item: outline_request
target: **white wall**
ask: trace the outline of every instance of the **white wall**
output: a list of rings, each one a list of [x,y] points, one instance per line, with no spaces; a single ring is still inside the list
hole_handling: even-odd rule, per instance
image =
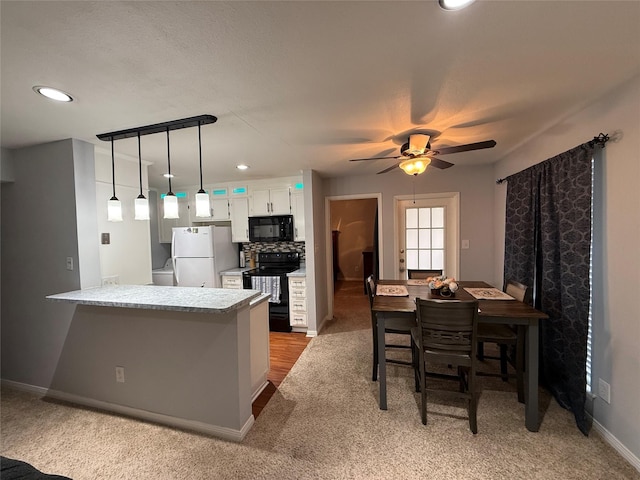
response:
[[[95,155],[96,206],[95,210],[97,219],[96,230],[98,237],[102,277],[118,276],[120,284],[152,284],[152,274],[150,220],[142,221],[134,219],[134,200],[139,194],[139,168],[137,160],[115,154],[116,197],[121,201],[123,212],[123,222],[108,222],[107,217],[107,202],[113,194],[110,149],[96,148]],[[149,198],[147,174],[147,164],[143,162],[142,181],[144,195]],[[100,244],[101,233],[110,233],[110,244],[106,245]]]
[[[593,330],[593,380],[596,386],[600,377],[611,385],[611,405],[598,398],[594,399],[593,414],[597,429],[601,428],[615,445],[618,441],[623,454],[640,468],[640,412],[637,404],[640,397],[640,350],[637,345],[640,338],[640,304],[638,298],[640,279],[640,256],[637,249],[640,244],[640,196],[637,191],[640,181],[640,77],[636,77],[584,109],[538,135],[495,166],[495,178],[502,178],[568,150],[591,139],[602,132],[613,136],[603,151],[600,159],[603,176],[599,181],[602,205],[596,205],[595,210],[602,212],[601,231],[594,233],[594,258],[603,260],[594,265],[593,279],[595,288]],[[495,277],[502,278],[506,181],[495,193]]]

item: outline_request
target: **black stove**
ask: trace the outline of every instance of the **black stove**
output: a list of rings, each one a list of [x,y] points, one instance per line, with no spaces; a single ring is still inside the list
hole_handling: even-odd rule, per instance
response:
[[[247,271],[243,272],[243,285],[245,289],[259,289],[271,295],[269,302],[269,323],[271,331],[290,332],[291,328],[289,317],[289,303],[288,280],[287,274],[300,268],[300,258],[298,252],[267,252],[258,254],[258,267]]]

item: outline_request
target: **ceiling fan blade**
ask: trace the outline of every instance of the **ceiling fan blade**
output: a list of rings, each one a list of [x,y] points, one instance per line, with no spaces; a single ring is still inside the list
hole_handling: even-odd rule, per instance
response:
[[[436,150],[432,150],[432,153],[439,155],[456,153],[475,150],[490,148],[494,147],[497,143],[493,140],[484,141],[468,144],[449,147],[444,147]]]
[[[399,156],[392,156],[388,157],[379,157],[367,158],[351,159],[349,160],[350,162],[361,161],[380,160],[381,159],[397,159],[401,157]]]
[[[397,163],[381,171],[377,172],[377,174],[383,174],[393,170],[399,166],[400,162]]]
[[[433,157],[429,157],[431,160],[429,167],[434,167],[440,169],[446,169],[451,167],[455,164]]]

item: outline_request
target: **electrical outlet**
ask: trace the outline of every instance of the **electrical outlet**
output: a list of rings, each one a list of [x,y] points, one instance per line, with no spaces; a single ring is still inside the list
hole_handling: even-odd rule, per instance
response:
[[[611,403],[610,392],[610,384],[609,384],[605,381],[601,379],[599,379],[598,390],[598,396],[599,396],[606,402],[610,404]]]
[[[120,383],[124,383],[125,381],[125,376],[124,367],[120,366],[116,366],[116,382]]]
[[[70,271],[72,271],[74,267],[73,266],[73,257],[67,257],[66,260],[66,269]]]

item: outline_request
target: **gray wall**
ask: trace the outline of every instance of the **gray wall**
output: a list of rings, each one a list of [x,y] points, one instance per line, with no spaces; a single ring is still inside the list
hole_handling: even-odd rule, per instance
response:
[[[494,284],[494,258],[493,205],[495,182],[493,167],[489,165],[472,167],[457,165],[447,170],[431,169],[415,178],[406,175],[400,169],[381,175],[355,176],[326,179],[326,195],[332,196],[351,195],[367,193],[382,193],[382,213],[383,223],[380,227],[383,239],[383,263],[381,267],[381,278],[395,278],[396,267],[394,263],[395,243],[393,198],[398,195],[411,195],[415,184],[415,193],[460,192],[460,238],[470,240],[470,249],[460,250],[460,278],[465,279],[484,280]]]
[[[612,135],[598,161],[601,175],[597,180],[595,213],[600,215],[595,220],[593,281],[594,285],[593,324],[593,380],[597,394],[598,379],[602,379],[611,385],[611,404],[598,397],[593,400],[594,425],[614,444],[622,445],[623,454],[640,470],[640,410],[637,405],[640,394],[640,351],[637,346],[640,336],[640,305],[638,298],[640,279],[640,256],[637,249],[640,244],[640,197],[637,192],[640,177],[640,77],[635,77],[585,108],[533,138],[495,166],[495,178],[504,177],[547,159],[587,141],[602,132]],[[495,205],[496,243],[496,276],[502,276],[506,183],[496,189]]]
[[[37,386],[49,386],[69,327],[73,306],[55,305],[45,299],[45,295],[79,289],[84,282],[88,285],[99,283],[99,268],[97,242],[93,239],[96,252],[92,252],[84,232],[79,232],[75,225],[91,225],[95,220],[95,211],[90,212],[90,205],[95,205],[95,186],[94,161],[91,148],[70,139],[12,151],[15,182],[2,184],[1,275],[2,378]],[[73,270],[66,270],[66,257],[73,259]],[[83,250],[83,264],[79,264],[79,249]],[[95,234],[94,229],[86,235]],[[79,155],[74,159],[74,150]],[[83,186],[76,191],[77,184]]]

